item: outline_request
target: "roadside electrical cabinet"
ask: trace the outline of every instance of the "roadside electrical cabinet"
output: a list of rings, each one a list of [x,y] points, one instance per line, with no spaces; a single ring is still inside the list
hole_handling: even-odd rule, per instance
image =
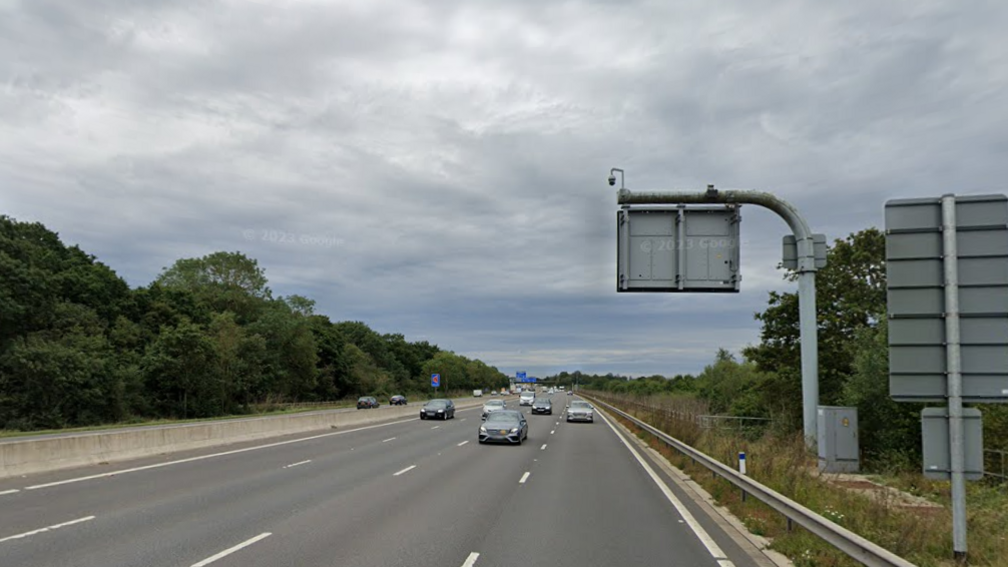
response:
[[[850,407],[820,406],[817,413],[818,453],[818,468],[821,472],[832,473],[855,473],[859,471],[859,453],[857,407]]]

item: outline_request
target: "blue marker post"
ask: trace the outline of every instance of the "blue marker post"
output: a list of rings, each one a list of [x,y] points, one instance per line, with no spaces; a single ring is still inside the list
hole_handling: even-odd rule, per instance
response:
[[[746,456],[745,452],[739,452],[738,456],[739,460],[739,471],[741,475],[746,475]],[[747,497],[747,493],[742,489],[742,501],[745,502]]]

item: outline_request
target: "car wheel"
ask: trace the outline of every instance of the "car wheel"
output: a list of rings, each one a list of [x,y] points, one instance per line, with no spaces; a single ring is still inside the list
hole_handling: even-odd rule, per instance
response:
[[[421,414],[420,417],[421,420],[425,420],[426,419],[426,415],[425,414]]]

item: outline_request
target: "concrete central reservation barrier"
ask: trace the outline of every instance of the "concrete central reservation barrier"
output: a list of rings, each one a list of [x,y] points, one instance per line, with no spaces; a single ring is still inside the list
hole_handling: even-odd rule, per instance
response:
[[[180,451],[245,442],[305,432],[353,427],[412,417],[418,418],[422,402],[404,406],[386,406],[370,410],[334,410],[295,414],[224,420],[166,426],[143,427],[120,431],[112,430],[36,438],[17,439],[0,442],[0,478],[127,460]],[[454,400],[457,410],[481,406],[484,400],[476,398]]]

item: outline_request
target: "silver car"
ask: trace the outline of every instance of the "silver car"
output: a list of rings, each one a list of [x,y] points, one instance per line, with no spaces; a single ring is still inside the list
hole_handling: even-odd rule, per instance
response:
[[[579,421],[593,422],[593,412],[594,408],[587,402],[579,400],[576,400],[571,402],[567,409],[566,418],[566,422]]]
[[[504,400],[489,400],[483,405],[482,412],[482,418],[485,420],[490,413],[494,411],[505,410],[506,408],[506,404]]]

